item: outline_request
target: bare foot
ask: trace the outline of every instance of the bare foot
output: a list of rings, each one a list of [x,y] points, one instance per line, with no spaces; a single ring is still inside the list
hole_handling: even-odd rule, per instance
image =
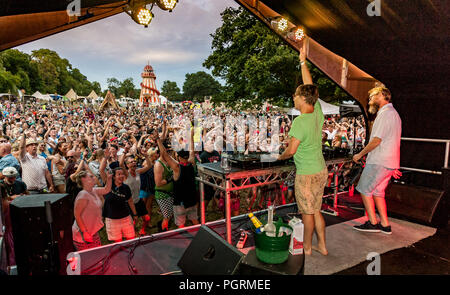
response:
[[[321,247],[313,245],[312,248],[313,250],[317,251],[323,255],[326,256],[328,255],[328,252],[326,248],[325,247]]]
[[[304,248],[304,254],[307,255],[311,255],[312,254],[312,250],[311,249],[307,250],[308,249]]]

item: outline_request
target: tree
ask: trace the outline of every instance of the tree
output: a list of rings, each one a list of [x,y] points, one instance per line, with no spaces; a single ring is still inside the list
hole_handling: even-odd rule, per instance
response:
[[[122,81],[118,89],[118,94],[119,96],[122,95],[126,97],[130,97],[135,98],[135,86],[133,82],[133,78],[130,77]]]
[[[161,89],[161,95],[167,98],[168,100],[173,101],[181,101],[183,98],[182,94],[180,93],[180,89],[177,85],[177,83],[172,81],[167,80],[163,82],[163,85]]]
[[[118,91],[120,87],[120,82],[117,78],[111,77],[113,78],[107,78],[107,83],[108,87],[107,90],[110,90],[114,95],[116,98],[120,97],[118,95]]]
[[[185,97],[196,101],[203,102],[206,96],[215,96],[221,92],[221,86],[219,82],[214,79],[211,75],[203,71],[198,71],[200,72],[190,74],[186,74],[186,78],[183,87],[183,92]]]
[[[298,53],[290,47],[277,35],[244,9],[227,8],[221,14],[223,24],[212,35],[212,54],[202,63],[206,68],[211,69],[213,75],[222,78],[225,82],[222,98],[228,105],[232,105],[239,101],[246,101],[250,100],[252,104],[261,104],[266,101],[279,106],[292,106],[292,95],[297,87],[301,82],[301,74]],[[310,66],[313,79],[318,87],[321,98],[328,101],[343,96],[348,97],[341,89],[316,68]]]

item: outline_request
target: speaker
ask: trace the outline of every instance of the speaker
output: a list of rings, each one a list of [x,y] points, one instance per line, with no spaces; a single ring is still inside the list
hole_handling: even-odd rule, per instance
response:
[[[406,185],[398,183],[392,182],[387,187],[385,196],[387,208],[389,212],[421,223],[438,227],[447,225],[449,217],[448,197],[444,190],[433,189],[409,184]]]
[[[67,254],[73,251],[72,230],[71,230],[74,218],[73,211],[73,204],[68,194],[42,194],[40,195],[28,195],[17,198],[10,203],[10,214],[11,218],[14,242],[14,248],[18,274],[23,275],[65,274],[66,266],[66,259]]]
[[[244,255],[233,246],[229,244],[219,235],[203,224],[199,229],[195,237],[188,247],[179,261],[178,264],[184,275],[226,275],[235,274]]]

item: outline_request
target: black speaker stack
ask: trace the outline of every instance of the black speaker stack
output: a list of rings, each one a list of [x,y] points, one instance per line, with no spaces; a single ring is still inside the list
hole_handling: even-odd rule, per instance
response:
[[[73,204],[68,194],[42,194],[38,195],[28,195],[17,198],[10,205],[10,211],[14,241],[14,247],[18,275],[43,275],[66,274],[66,258],[67,254],[73,251],[72,231],[71,228],[74,220],[73,209]]]

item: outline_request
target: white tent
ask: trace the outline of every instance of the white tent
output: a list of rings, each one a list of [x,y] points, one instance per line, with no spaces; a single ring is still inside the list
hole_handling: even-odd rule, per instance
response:
[[[38,91],[37,91],[33,94],[32,95],[32,96],[38,99],[43,99],[43,95]]]
[[[161,105],[162,104],[167,104],[168,101],[167,98],[161,95],[159,97]]]
[[[47,101],[52,101],[52,97],[48,94],[44,95],[41,95],[43,96],[39,99]]]
[[[323,114],[326,115],[340,114],[339,113],[339,106],[336,106],[332,104],[327,103],[320,99],[319,98],[319,102],[321,106]],[[289,115],[293,116],[297,116],[301,114],[301,112],[294,108],[292,108],[286,113]]]

